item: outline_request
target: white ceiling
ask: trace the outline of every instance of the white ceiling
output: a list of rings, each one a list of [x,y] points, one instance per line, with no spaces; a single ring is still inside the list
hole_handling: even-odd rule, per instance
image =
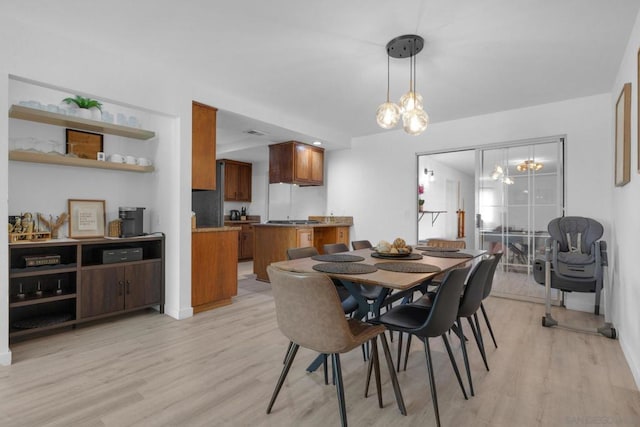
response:
[[[386,43],[398,35],[414,33],[425,38],[425,47],[417,57],[417,91],[422,94],[432,123],[596,94],[609,92],[640,5],[639,0],[457,0],[348,0],[326,0],[314,2],[295,0],[178,1],[164,0],[113,0],[98,2],[81,0],[2,2],[2,13],[28,25],[36,25],[67,36],[91,34],[96,46],[112,52],[126,50],[172,67],[184,67],[193,78],[277,111],[277,115],[314,123],[352,137],[382,132],[375,122],[375,111],[386,95],[387,68]],[[329,149],[345,142],[324,139],[328,135],[299,135],[275,126],[242,120],[247,111],[220,112],[218,148],[229,157],[237,158],[261,151],[244,148],[295,137],[305,142],[321,139]],[[408,89],[409,65],[406,59],[391,60],[391,99],[396,100]],[[269,136],[260,138],[241,133],[251,127],[267,131]]]

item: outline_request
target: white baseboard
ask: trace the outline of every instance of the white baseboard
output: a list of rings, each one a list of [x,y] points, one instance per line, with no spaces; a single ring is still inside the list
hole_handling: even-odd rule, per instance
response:
[[[193,317],[193,308],[191,307],[178,309],[174,308],[170,308],[165,305],[165,314],[166,314],[173,318],[177,320],[182,320],[188,318]]]
[[[618,337],[623,353],[628,364],[635,381],[636,387],[640,391],[640,367],[637,360],[634,360],[633,356],[633,352],[631,348],[627,345],[626,341],[623,336],[618,335]],[[621,334],[617,328],[616,333]]]
[[[11,365],[12,359],[12,355],[10,350],[6,351],[8,352],[0,353],[0,365],[8,366]]]

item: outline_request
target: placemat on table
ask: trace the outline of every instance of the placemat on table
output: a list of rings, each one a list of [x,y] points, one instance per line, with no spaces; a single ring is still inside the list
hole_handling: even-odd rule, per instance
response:
[[[435,250],[428,250],[430,251],[425,251],[421,253],[424,255],[433,257],[446,258],[473,258],[473,255],[461,252],[446,252]]]
[[[433,265],[420,263],[410,262],[385,262],[383,263],[376,263],[375,266],[379,269],[388,271],[410,273],[426,273],[439,272],[442,270],[438,267]]]
[[[374,252],[370,255],[375,258],[386,259],[392,259],[400,261],[407,260],[418,260],[423,258],[422,254],[416,253],[410,253],[405,255],[407,256],[389,256],[376,252]]]
[[[343,274],[361,274],[372,273],[378,270],[375,266],[368,264],[348,262],[343,262],[341,263],[322,263],[313,265],[312,267],[314,270],[326,273]]]
[[[428,246],[418,246],[413,249],[424,251],[429,251],[450,252],[457,252],[461,249],[457,248],[448,248],[444,247]]]
[[[324,254],[320,255],[315,255],[310,258],[317,261],[330,262],[357,262],[362,261],[366,258],[360,256],[347,254]]]

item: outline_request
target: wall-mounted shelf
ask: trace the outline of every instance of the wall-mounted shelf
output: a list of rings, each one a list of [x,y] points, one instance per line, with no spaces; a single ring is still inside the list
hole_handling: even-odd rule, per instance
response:
[[[152,172],[155,170],[153,166],[143,166],[86,159],[71,157],[55,154],[50,154],[26,151],[14,150],[9,152],[9,160],[26,162],[52,164],[81,167],[105,169],[126,171],[146,173],[147,172]]]
[[[438,218],[441,213],[447,213],[447,211],[420,211],[418,212],[419,216],[418,221],[420,221],[426,213],[431,214],[432,220],[432,227]]]
[[[90,131],[142,140],[147,140],[155,137],[155,132],[136,128],[98,121],[71,116],[17,105],[12,105],[9,110],[9,117],[24,120]]]

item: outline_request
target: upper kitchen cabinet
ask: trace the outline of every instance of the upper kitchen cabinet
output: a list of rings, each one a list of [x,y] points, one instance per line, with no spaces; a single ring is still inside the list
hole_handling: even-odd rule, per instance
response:
[[[242,201],[251,202],[252,192],[252,164],[226,159],[224,159],[220,162],[224,163],[224,201]]]
[[[213,107],[209,106],[193,101],[192,104],[192,189],[205,190],[216,190],[216,117],[217,109]]]
[[[295,184],[303,186],[318,186],[323,185],[324,157],[324,149],[294,141],[291,141],[282,143],[270,145],[269,166],[269,183],[284,183]]]

